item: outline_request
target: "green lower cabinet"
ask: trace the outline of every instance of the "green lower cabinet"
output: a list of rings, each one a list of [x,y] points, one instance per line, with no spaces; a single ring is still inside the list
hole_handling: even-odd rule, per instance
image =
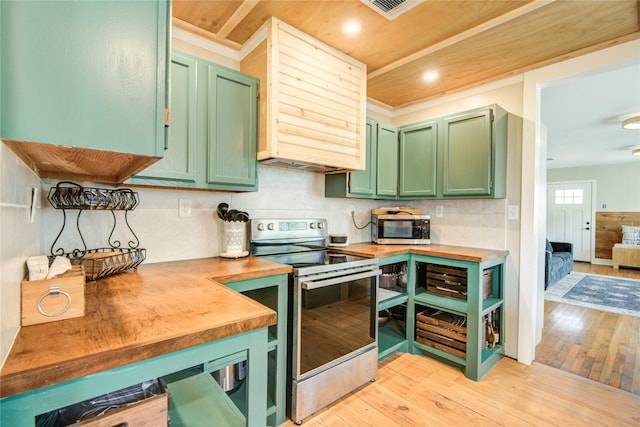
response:
[[[169,392],[169,413],[172,425],[194,426],[209,425],[212,419],[219,420],[215,425],[234,427],[264,426],[267,418],[267,381],[268,357],[268,328],[262,328],[219,340],[87,376],[0,400],[0,425],[16,427],[35,426],[35,417],[147,381],[158,379],[167,384]],[[246,361],[246,376],[240,397],[227,395],[213,378],[212,373],[229,365]]]
[[[167,149],[163,160],[139,173],[126,183],[130,184],[216,190],[257,191],[257,170],[258,94],[259,82],[256,78],[185,53],[173,50],[172,54],[171,73],[170,125]]]
[[[379,259],[379,265],[382,271],[379,282],[377,310],[379,314],[378,329],[378,360],[381,361],[398,352],[407,352],[410,331],[407,327],[406,309],[408,300],[409,289],[408,272],[408,266],[410,255],[401,255]],[[379,320],[389,318],[386,320]]]
[[[224,284],[234,290],[241,293],[250,298],[277,312],[277,323],[268,328],[268,351],[266,375],[267,379],[266,424],[268,426],[278,426],[286,421],[286,385],[287,353],[287,323],[288,291],[288,274],[278,275],[229,283]],[[241,402],[237,402],[238,406],[242,406]]]

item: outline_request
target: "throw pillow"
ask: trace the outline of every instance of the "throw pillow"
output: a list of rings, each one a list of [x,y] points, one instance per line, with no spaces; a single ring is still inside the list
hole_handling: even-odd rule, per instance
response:
[[[552,253],[553,253],[553,248],[549,240],[547,238],[546,243],[546,251]]]
[[[623,236],[622,243],[629,245],[640,245],[640,226],[634,226],[622,225],[622,230]]]

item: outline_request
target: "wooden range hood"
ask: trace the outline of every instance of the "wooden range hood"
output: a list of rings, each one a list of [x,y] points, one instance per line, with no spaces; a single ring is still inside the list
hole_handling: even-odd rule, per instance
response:
[[[366,65],[275,18],[271,17],[254,35],[247,46],[255,46],[241,61],[240,70],[260,79],[260,126],[257,158],[262,164],[316,172],[330,172],[350,170],[364,170],[366,150],[365,128],[366,110]]]

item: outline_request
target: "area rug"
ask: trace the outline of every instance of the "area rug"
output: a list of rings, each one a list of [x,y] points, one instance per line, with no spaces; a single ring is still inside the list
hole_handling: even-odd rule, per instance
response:
[[[572,272],[548,288],[545,292],[545,299],[547,300],[622,314],[640,317],[640,280],[626,279],[614,277]]]

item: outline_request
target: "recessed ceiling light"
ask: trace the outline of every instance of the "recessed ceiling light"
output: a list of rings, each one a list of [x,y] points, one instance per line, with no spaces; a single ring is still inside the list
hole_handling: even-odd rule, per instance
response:
[[[361,29],[362,28],[360,23],[355,21],[348,21],[350,22],[346,22],[343,26],[343,31],[350,34],[358,33]]]
[[[429,81],[429,82],[437,80],[439,76],[439,73],[436,71],[430,71],[423,74],[423,78],[425,81]]]

